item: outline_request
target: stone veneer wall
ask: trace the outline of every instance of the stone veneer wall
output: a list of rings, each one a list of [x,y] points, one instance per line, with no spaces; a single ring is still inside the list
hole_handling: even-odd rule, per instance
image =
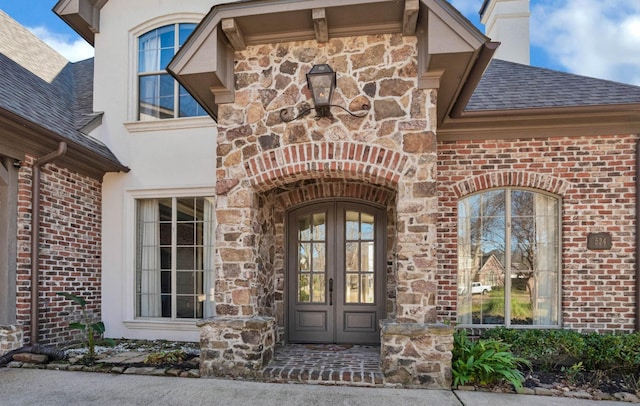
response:
[[[47,164],[42,168],[41,199],[40,281],[39,302],[40,319],[39,344],[48,344],[79,341],[83,338],[82,331],[68,329],[69,322],[80,321],[80,310],[78,306],[60,296],[56,292],[66,292],[81,296],[87,301],[86,311],[96,320],[100,320],[101,287],[101,183],[96,180],[70,171],[52,164]],[[19,172],[18,198],[17,291],[17,322],[24,331],[25,340],[30,337],[31,301],[31,167],[34,159],[28,156],[23,162]]]
[[[555,137],[543,139],[512,139],[441,142],[438,147],[438,172],[440,199],[438,240],[440,244],[439,255],[439,286],[438,311],[441,319],[456,322],[457,255],[457,203],[460,198],[472,193],[492,188],[509,186],[531,188],[551,193],[562,198],[561,214],[562,218],[562,326],[580,331],[633,331],[635,302],[635,196],[636,144],[638,137],[634,135],[600,135],[596,137]],[[612,248],[608,250],[587,250],[587,234],[608,231],[612,237]]]
[[[453,327],[444,325],[408,323],[396,323],[385,320],[380,322],[382,330],[381,355],[381,361],[386,383],[393,384],[401,384],[406,387],[422,387],[438,389],[451,387],[452,374],[451,367],[453,344]]]
[[[22,347],[23,343],[23,333],[22,329],[18,326],[8,325],[2,325],[0,328],[0,356],[1,356],[11,351]]]
[[[204,377],[220,376],[243,377],[251,377],[259,372],[273,357],[275,341],[274,337],[275,331],[273,318],[254,317],[252,318],[220,318],[210,319],[198,322],[200,329],[201,338],[200,342],[201,350],[200,375]]]
[[[307,41],[249,47],[235,53],[235,102],[219,106],[217,160],[216,316],[207,335],[218,336],[215,320],[233,318],[246,320],[258,316],[275,317],[279,329],[278,341],[282,340],[286,317],[284,310],[284,213],[291,203],[277,197],[302,186],[322,184],[320,197],[367,197],[367,192],[352,192],[359,185],[368,185],[392,198],[385,198],[389,213],[393,213],[390,258],[393,269],[389,274],[387,307],[394,322],[424,325],[436,322],[436,220],[437,214],[436,173],[436,89],[417,89],[417,38],[391,34],[332,39],[327,44]],[[308,105],[309,97],[305,75],[313,65],[328,62],[337,73],[339,83],[332,103],[363,113],[365,104],[372,108],[364,118],[356,118],[335,107],[331,118],[314,119],[314,113],[288,123],[282,122],[280,112],[284,109],[290,118]],[[348,187],[330,189],[328,185],[341,183]]]

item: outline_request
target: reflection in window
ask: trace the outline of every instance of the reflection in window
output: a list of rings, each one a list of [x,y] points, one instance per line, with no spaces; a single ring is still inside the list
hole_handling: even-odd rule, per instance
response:
[[[189,117],[205,115],[204,109],[165,71],[166,67],[178,50],[184,43],[195,27],[195,24],[182,23],[169,25],[149,31],[138,38],[138,90],[139,94],[138,115],[140,121],[181,117]]]
[[[374,303],[374,295],[375,291],[374,286],[374,262],[375,254],[374,227],[375,221],[374,216],[363,212],[351,211],[347,211],[345,215],[346,219],[345,230],[346,230],[345,255],[345,273],[346,271],[345,300],[346,303]]]
[[[507,188],[472,195],[461,200],[458,205],[458,323],[468,325],[529,325],[552,326],[558,324],[560,263],[559,202],[557,198],[533,191]]]
[[[323,212],[300,217],[298,223],[298,302],[311,303],[324,303],[326,296],[325,292],[326,280],[326,239],[325,235],[326,231],[326,214]]]
[[[212,198],[189,198],[142,199],[137,201],[136,270],[136,313],[137,317],[168,318],[204,318],[205,287],[213,269],[213,209]]]

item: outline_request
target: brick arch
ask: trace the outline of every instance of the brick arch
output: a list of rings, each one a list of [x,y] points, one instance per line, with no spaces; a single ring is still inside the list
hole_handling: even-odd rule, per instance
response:
[[[326,179],[318,179],[313,181],[301,181],[286,185],[286,190],[281,189],[276,192],[280,207],[286,208],[290,208],[299,204],[318,199],[331,198],[347,198],[363,200],[381,205],[387,207],[392,203],[396,195],[395,190],[369,183],[358,181],[350,181]]]
[[[264,191],[299,181],[324,178],[350,180],[357,180],[395,189],[401,176],[408,159],[407,155],[381,146],[346,141],[334,142],[326,141],[309,143],[293,144],[270,150],[246,160],[244,164],[247,177],[255,190]]]
[[[561,179],[543,174],[527,172],[491,172],[464,179],[451,187],[458,198],[480,191],[492,188],[504,187],[508,186],[525,187],[543,190],[558,195],[563,195],[569,186],[567,182]]]

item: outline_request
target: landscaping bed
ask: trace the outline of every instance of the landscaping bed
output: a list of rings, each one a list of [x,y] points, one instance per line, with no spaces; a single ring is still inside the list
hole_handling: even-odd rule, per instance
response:
[[[453,364],[454,384],[468,389],[570,397],[599,400],[618,400],[640,403],[640,333],[624,334],[602,334],[594,333],[584,334],[567,330],[524,330],[501,328],[494,328],[483,332],[479,337],[470,338],[464,330],[457,330],[455,337]]]

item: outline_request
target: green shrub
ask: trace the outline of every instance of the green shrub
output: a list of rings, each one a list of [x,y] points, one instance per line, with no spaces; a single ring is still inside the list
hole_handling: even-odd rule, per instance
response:
[[[640,367],[640,333],[637,332],[632,334],[604,334],[592,333],[585,335],[586,348],[584,354],[584,363],[587,368],[593,370],[608,370],[612,369],[633,370],[638,370]]]
[[[454,334],[454,344],[452,364],[452,369],[454,381],[454,386],[476,383],[482,385],[506,381],[512,384],[516,389],[520,389],[524,380],[522,372],[517,368],[521,365],[529,365],[528,361],[515,355],[509,351],[509,345],[494,339],[482,339],[475,341],[470,340],[465,330],[457,330]]]
[[[592,333],[584,334],[569,330],[510,329],[502,327],[486,330],[482,335],[482,339],[489,339],[498,340],[510,345],[514,354],[519,357],[525,358],[547,370],[567,368],[580,363],[587,371],[606,371],[615,369],[626,371],[638,371],[640,367],[640,332],[627,334],[615,333]]]
[[[554,369],[560,366],[570,366],[581,360],[585,349],[586,343],[583,335],[578,332],[567,330],[511,329],[503,327],[493,328],[482,333],[482,338],[500,340],[510,345],[517,356],[527,359],[546,370]]]

